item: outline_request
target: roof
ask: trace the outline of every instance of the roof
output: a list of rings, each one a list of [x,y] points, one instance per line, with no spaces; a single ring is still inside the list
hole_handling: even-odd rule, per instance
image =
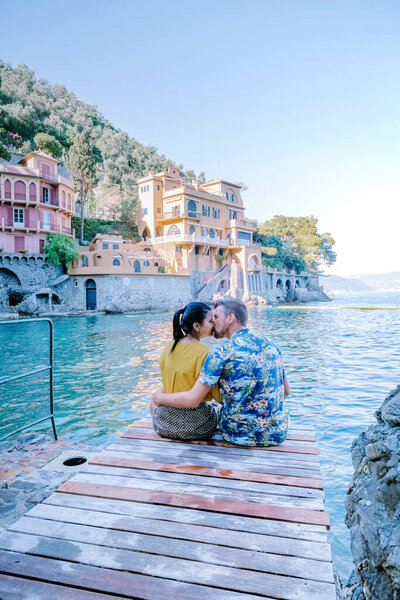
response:
[[[212,180],[205,183],[202,183],[201,186],[204,187],[217,183],[221,183],[240,189],[242,188],[242,185],[236,183],[228,182],[228,181],[217,178],[217,179]]]
[[[8,163],[0,163],[0,171],[5,173],[14,174],[39,178],[37,170],[26,167],[15,165]]]
[[[38,151],[33,151],[31,152],[19,161],[20,163],[24,163],[29,157],[33,155],[41,157],[56,163],[56,164],[60,164],[60,161],[49,155],[40,150],[36,150]]]

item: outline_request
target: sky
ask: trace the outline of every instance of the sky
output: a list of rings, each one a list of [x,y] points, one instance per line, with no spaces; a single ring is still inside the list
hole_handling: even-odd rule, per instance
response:
[[[0,0],[3,27],[0,39],[0,57],[13,65],[23,63],[51,84],[62,83],[82,101],[94,104],[109,121],[141,142],[154,144],[162,154],[187,168],[205,172],[208,179],[218,177],[235,182],[244,182],[248,188],[243,194],[247,217],[263,222],[277,214],[318,217],[319,233],[330,232],[336,242],[337,263],[326,272],[341,275],[400,271],[399,235],[400,219],[400,3],[396,0],[204,0],[172,0],[168,2],[156,0],[69,0],[61,4],[48,0],[22,0],[17,3]]]

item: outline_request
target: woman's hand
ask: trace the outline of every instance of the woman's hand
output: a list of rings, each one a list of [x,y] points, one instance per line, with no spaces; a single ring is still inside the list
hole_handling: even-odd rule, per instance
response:
[[[162,399],[163,390],[162,387],[159,387],[152,395],[152,400],[153,404],[157,407],[161,405]]]

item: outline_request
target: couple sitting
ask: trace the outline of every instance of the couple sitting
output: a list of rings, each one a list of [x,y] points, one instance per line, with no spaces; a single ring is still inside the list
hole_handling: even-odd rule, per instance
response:
[[[242,302],[235,300],[221,300],[216,303],[214,313],[207,304],[193,301],[173,315],[173,340],[165,347],[160,359],[163,388],[154,393],[151,407],[154,429],[159,435],[174,439],[187,440],[206,439],[215,433],[218,420],[223,439],[232,443],[247,446],[267,446],[281,444],[286,438],[288,427],[288,416],[284,407],[284,397],[289,394],[289,385],[285,374],[280,352],[276,346],[265,337],[251,333],[247,328],[247,308]],[[211,335],[217,338],[227,338],[228,342],[209,348],[198,340]],[[222,404],[218,415],[211,402],[213,398]]]

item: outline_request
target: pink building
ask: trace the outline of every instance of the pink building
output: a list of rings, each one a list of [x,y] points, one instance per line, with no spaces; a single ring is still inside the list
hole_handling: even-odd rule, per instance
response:
[[[8,252],[17,252],[21,250],[25,250],[31,253],[42,253],[46,240],[46,235],[51,232],[57,232],[73,237],[71,226],[71,218],[74,213],[74,189],[72,181],[58,175],[58,167],[59,161],[41,151],[33,151],[20,161],[18,165],[7,163],[0,163],[0,248]]]

